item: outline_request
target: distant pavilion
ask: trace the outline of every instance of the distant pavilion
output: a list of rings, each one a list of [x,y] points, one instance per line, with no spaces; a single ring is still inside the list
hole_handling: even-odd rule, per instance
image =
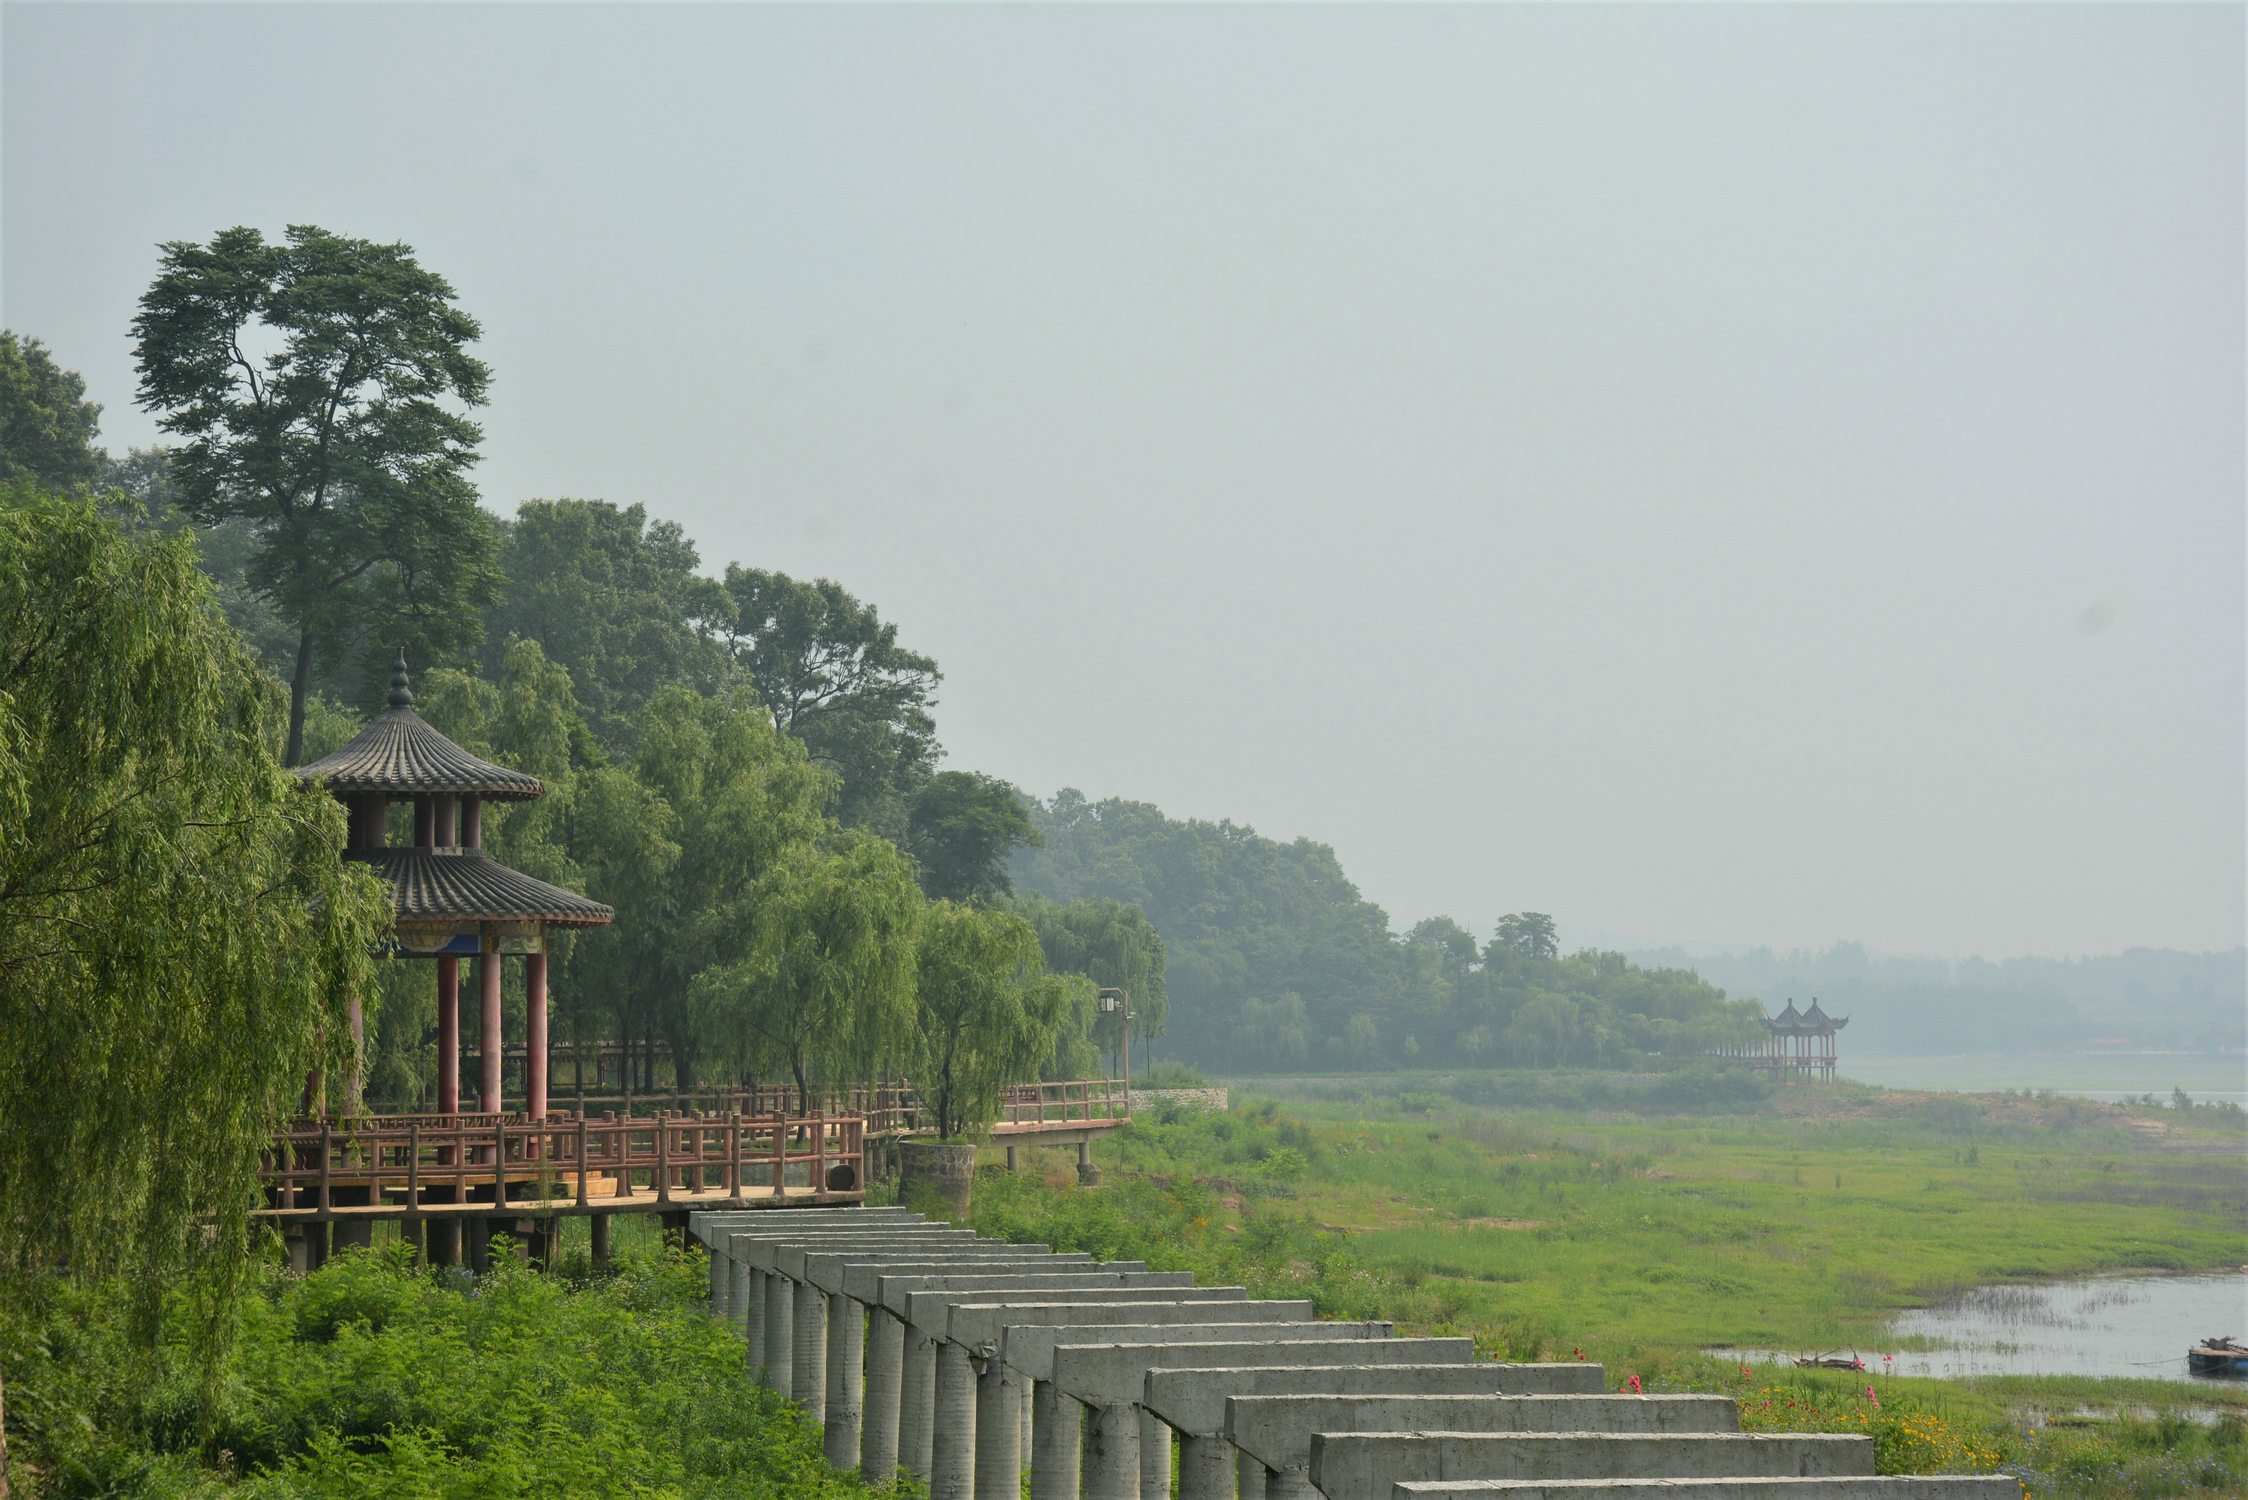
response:
[[[548,1113],[548,931],[600,926],[613,920],[612,908],[496,863],[481,848],[484,803],[533,801],[545,792],[538,778],[472,756],[429,725],[414,710],[404,651],[398,653],[386,710],[343,748],[294,772],[301,779],[323,785],[349,809],[349,837],[344,859],[367,865],[390,889],[395,914],[388,956],[437,960],[439,1043],[438,1114],[460,1114],[460,963],[475,958],[480,994],[480,1114],[502,1111],[502,964],[511,957],[523,959],[526,983],[525,1113],[535,1125]],[[413,847],[387,845],[388,808],[392,802],[410,802],[414,809]],[[350,1012],[356,1054],[364,1056],[364,1021],[356,997]],[[359,1104],[356,1083],[349,1102]]]
[[[1807,1010],[1798,1011],[1791,997],[1779,1017],[1759,1018],[1767,1034],[1761,1045],[1718,1048],[1718,1057],[1742,1062],[1765,1072],[1773,1082],[1803,1080],[1834,1082],[1838,1071],[1837,1033],[1849,1024],[1849,1019],[1828,1017],[1815,997]]]

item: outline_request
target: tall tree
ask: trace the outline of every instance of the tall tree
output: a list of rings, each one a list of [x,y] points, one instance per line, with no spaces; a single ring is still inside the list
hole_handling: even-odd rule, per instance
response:
[[[94,446],[102,407],[85,399],[85,383],[81,375],[61,368],[40,340],[0,330],[0,484],[29,479],[56,490],[95,483],[99,477],[105,455]]]
[[[641,710],[658,687],[680,683],[710,692],[724,675],[728,658],[710,632],[733,618],[733,603],[718,581],[698,574],[698,552],[676,521],[649,522],[642,505],[620,508],[606,501],[565,499],[527,501],[504,527],[499,564],[508,580],[507,596],[487,614],[486,672],[496,672],[507,641],[519,636],[538,641],[548,657],[568,669],[587,721],[611,753],[629,753]]]
[[[1524,957],[1547,959],[1558,958],[1559,950],[1554,920],[1548,915],[1534,912],[1509,913],[1498,919],[1493,945]]]
[[[941,675],[932,659],[898,645],[896,627],[830,579],[805,582],[780,573],[729,565],[724,582],[734,609],[723,636],[782,731],[806,744],[815,761],[839,774],[836,814],[846,825],[868,827],[901,844],[907,837],[907,800],[940,755],[930,710]]]
[[[19,1294],[42,1272],[125,1272],[150,1313],[185,1271],[207,1296],[209,1340],[219,1342],[250,1249],[258,1154],[316,1066],[337,1077],[351,1061],[347,1001],[371,982],[370,945],[390,924],[388,895],[365,871],[343,865],[344,813],[332,798],[298,786],[276,760],[281,705],[264,675],[213,611],[187,539],[128,535],[86,501],[50,501],[23,486],[0,492],[0,950],[0,1294]]]
[[[961,902],[1013,893],[1007,862],[1016,848],[1042,844],[1042,837],[1032,824],[1020,794],[1008,783],[980,773],[939,771],[912,792],[908,799],[908,849],[920,862],[922,887],[930,897]]]
[[[1008,1086],[1037,1077],[1040,1066],[1050,1055],[1077,985],[1046,972],[1036,933],[1025,919],[1010,913],[937,901],[922,922],[916,976],[920,1060],[918,1078],[922,1098],[933,1106],[942,1139],[956,1139],[992,1121]]]
[[[1166,944],[1141,908],[1099,896],[1058,904],[1035,892],[1007,904],[1007,909],[1027,920],[1038,936],[1046,968],[1051,972],[1086,976],[1098,986],[1122,989],[1129,998],[1132,1034],[1146,1043],[1164,1034],[1169,1013]],[[1098,1014],[1090,1033],[1102,1051],[1113,1059],[1122,1053],[1124,1016],[1114,1013]]]
[[[742,956],[704,969],[694,980],[691,997],[707,1033],[744,1064],[780,1068],[796,1083],[800,1110],[809,1111],[812,1085],[865,1077],[909,1051],[915,1022],[915,941],[924,908],[908,864],[893,845],[867,832],[845,830],[823,845],[800,846],[713,916],[722,944]]]
[[[206,525],[239,516],[255,528],[258,546],[248,577],[296,632],[286,759],[297,762],[315,657],[405,647],[423,659],[480,637],[480,607],[497,597],[494,531],[467,478],[482,431],[458,409],[483,404],[490,372],[466,350],[480,332],[443,278],[419,266],[409,247],[340,237],[314,227],[292,225],[283,244],[268,244],[254,228],[227,229],[206,245],[172,241],[135,320],[140,404],[183,440],[171,464],[182,507]]]

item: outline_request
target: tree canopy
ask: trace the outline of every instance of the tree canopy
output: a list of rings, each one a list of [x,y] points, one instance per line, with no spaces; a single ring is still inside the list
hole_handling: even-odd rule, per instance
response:
[[[490,373],[467,349],[481,331],[443,278],[419,266],[409,247],[341,237],[311,226],[292,226],[278,245],[248,227],[224,230],[207,245],[171,241],[134,322],[140,403],[185,442],[170,457],[180,506],[200,523],[246,520],[257,542],[248,577],[297,635],[285,759],[297,762],[316,656],[384,656],[402,646],[422,661],[474,642],[482,630],[479,609],[497,596],[494,529],[466,477],[482,432],[461,410],[484,403]]]
[[[836,815],[846,825],[868,827],[900,843],[907,837],[908,799],[927,777],[939,754],[931,708],[941,675],[934,660],[898,645],[898,628],[832,580],[801,581],[778,572],[728,565],[724,586],[734,605],[721,637],[782,731],[806,744],[816,762],[838,773]]]
[[[99,429],[100,405],[86,400],[83,376],[61,368],[41,341],[0,330],[0,483],[31,481],[57,491],[95,483],[100,476],[105,455],[93,443]]]
[[[342,864],[343,808],[288,776],[278,761],[282,700],[218,614],[186,539],[129,535],[86,500],[56,500],[20,483],[0,494],[0,917],[0,1244],[0,1284],[17,1291],[45,1270],[126,1271],[152,1303],[189,1267],[221,1309],[250,1249],[258,1154],[317,1068],[339,1078],[351,1061],[347,1003],[370,985],[369,945],[390,924],[388,896],[370,876]]]
[[[907,846],[919,861],[923,888],[931,897],[962,902],[1010,894],[1013,888],[1006,862],[1017,847],[1038,845],[1040,836],[1030,820],[1021,795],[1009,783],[978,773],[944,770],[936,773],[910,794]]]
[[[916,1071],[923,1103],[933,1109],[942,1138],[956,1138],[994,1118],[1008,1086],[1034,1077],[1049,1055],[1076,987],[1046,971],[1035,930],[1021,916],[941,901],[931,904],[923,921],[916,971],[919,1041]]]

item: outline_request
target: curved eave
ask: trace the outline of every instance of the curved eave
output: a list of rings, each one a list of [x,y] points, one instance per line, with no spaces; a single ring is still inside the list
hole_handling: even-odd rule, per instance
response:
[[[608,924],[615,914],[609,906],[501,865],[476,849],[389,848],[346,850],[345,859],[366,865],[390,887],[396,918],[401,921],[537,921],[556,928],[585,928]]]
[[[424,721],[410,706],[390,708],[341,749],[293,772],[301,779],[319,782],[338,795],[384,795],[403,798],[431,795],[464,795],[499,801],[527,801],[543,795],[543,785],[536,777],[482,760],[459,747]]]

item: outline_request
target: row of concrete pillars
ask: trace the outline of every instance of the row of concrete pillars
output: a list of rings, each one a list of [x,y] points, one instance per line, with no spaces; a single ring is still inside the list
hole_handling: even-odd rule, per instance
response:
[[[1847,1434],[1741,1434],[1734,1402],[1719,1396],[1610,1394],[1598,1365],[1477,1363],[1467,1338],[1395,1339],[1388,1324],[1317,1322],[1309,1303],[1249,1300],[1241,1288],[1196,1288],[1189,1276],[994,1242],[896,1209],[694,1214],[693,1232],[712,1250],[713,1309],[742,1329],[750,1366],[822,1425],[828,1462],[880,1483],[903,1468],[936,1500],[1020,1500],[1026,1473],[1032,1500],[1164,1500],[1175,1491],[1180,1500],[1367,1500],[1490,1493],[1492,1480],[1539,1490],[1517,1500],[1550,1500],[1540,1482],[1567,1482],[1570,1500],[1650,1500],[1686,1479],[1705,1500],[2019,1500],[2010,1476],[1875,1477],[1871,1439]]]

